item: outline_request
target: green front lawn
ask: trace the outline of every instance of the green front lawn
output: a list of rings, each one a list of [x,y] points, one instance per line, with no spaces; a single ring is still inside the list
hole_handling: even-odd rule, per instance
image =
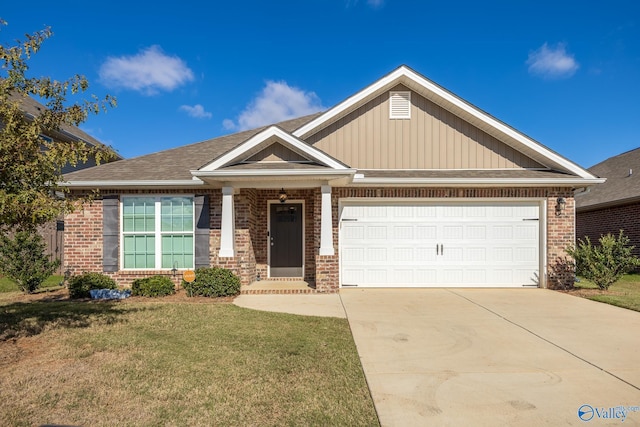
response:
[[[150,302],[49,302],[39,301],[23,302],[0,300],[0,425],[25,426],[51,424],[104,426],[187,425],[191,426],[240,425],[246,426],[315,425],[376,426],[378,421],[347,321],[343,319],[308,317],[243,309],[228,303]]]
[[[633,310],[640,311],[640,274],[629,274],[624,276],[621,280],[613,285],[606,291],[599,290],[596,285],[584,279],[579,282],[575,283],[576,293],[578,295],[592,300],[606,303]]]
[[[9,279],[5,277],[0,277],[0,293],[15,292],[20,292],[19,288],[14,282]],[[59,287],[64,277],[60,275],[52,275],[42,284],[41,289]]]

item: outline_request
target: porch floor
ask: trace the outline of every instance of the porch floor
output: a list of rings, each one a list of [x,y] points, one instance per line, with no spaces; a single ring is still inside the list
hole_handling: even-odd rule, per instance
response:
[[[262,280],[260,281],[255,281],[248,285],[241,286],[240,294],[297,294],[314,293],[316,292],[315,283],[302,280],[288,280]]]

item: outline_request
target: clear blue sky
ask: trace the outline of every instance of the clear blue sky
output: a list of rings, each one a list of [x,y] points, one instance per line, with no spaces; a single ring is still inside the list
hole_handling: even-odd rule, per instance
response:
[[[125,156],[132,157],[203,140],[239,130],[331,107],[404,63],[459,96],[586,168],[612,156],[640,146],[640,4],[637,0],[581,1],[514,0],[486,1],[375,0],[181,1],[147,2],[114,0],[107,2],[33,0],[27,3],[9,1],[0,8],[0,17],[9,22],[0,32],[0,40],[3,45],[49,25],[55,33],[30,62],[30,75],[64,79],[76,73],[85,75],[91,83],[89,93],[116,95],[119,107],[89,119],[82,128]]]

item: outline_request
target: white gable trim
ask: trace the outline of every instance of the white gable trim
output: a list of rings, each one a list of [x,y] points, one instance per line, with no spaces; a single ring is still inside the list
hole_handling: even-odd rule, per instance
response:
[[[275,126],[270,127],[255,135],[243,143],[198,170],[202,172],[208,172],[213,171],[239,160],[249,151],[273,137],[278,138],[283,144],[304,155],[332,169],[345,170],[349,168],[324,153],[318,150],[296,137]]]
[[[474,124],[482,124],[486,127],[492,128],[504,138],[498,138],[522,152],[524,147],[525,155],[527,149],[536,153],[548,161],[546,163],[556,166],[560,169],[586,179],[595,179],[595,176],[579,166],[508,126],[444,89],[403,65],[386,76],[337,105],[315,119],[293,132],[294,137],[305,138],[311,133],[325,126],[334,119],[353,110],[355,106],[366,102],[374,97],[398,84],[410,82],[422,88],[431,100]]]

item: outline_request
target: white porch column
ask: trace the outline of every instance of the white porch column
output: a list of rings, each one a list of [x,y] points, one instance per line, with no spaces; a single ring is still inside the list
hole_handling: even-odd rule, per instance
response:
[[[331,196],[331,187],[328,185],[322,185],[321,190],[322,196],[321,201],[321,242],[319,251],[319,255],[334,255],[335,253],[333,243],[332,211]]]
[[[234,187],[222,187],[222,202],[220,246],[219,257],[234,257],[235,253],[234,248],[235,223],[234,206]]]

